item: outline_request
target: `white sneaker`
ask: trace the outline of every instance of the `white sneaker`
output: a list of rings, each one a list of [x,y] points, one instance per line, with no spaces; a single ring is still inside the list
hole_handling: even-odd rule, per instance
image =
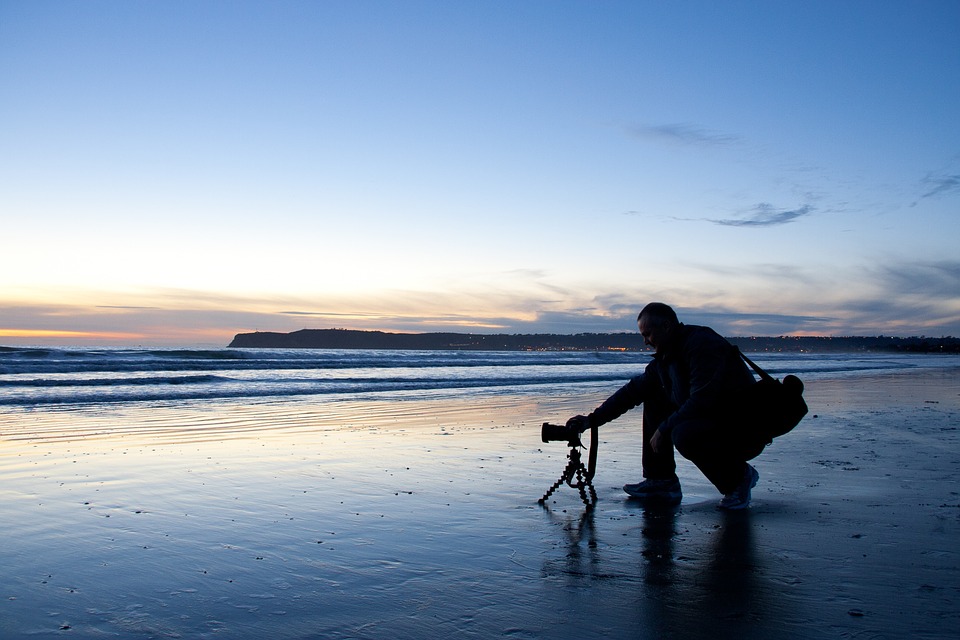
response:
[[[651,504],[678,505],[682,499],[681,487],[678,478],[671,479],[648,479],[636,484],[630,484],[624,485],[623,490],[632,497]]]
[[[730,510],[739,510],[749,507],[751,500],[751,489],[757,485],[759,478],[758,472],[751,465],[747,464],[743,480],[739,486],[732,492],[725,495],[721,500],[719,504],[719,508]]]

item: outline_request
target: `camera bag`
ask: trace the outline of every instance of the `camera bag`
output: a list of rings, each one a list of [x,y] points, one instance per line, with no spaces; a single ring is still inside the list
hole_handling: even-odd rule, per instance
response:
[[[792,430],[809,411],[803,396],[804,386],[801,380],[793,375],[786,376],[782,382],[769,374],[736,348],[739,355],[761,378],[745,389],[735,400],[737,421],[741,421],[749,438],[761,448],[771,443],[774,438],[782,436]]]

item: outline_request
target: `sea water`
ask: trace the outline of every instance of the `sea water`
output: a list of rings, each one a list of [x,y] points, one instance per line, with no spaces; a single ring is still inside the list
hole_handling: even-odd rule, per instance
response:
[[[542,508],[537,501],[568,464],[566,443],[541,443],[538,424],[588,410],[649,363],[650,354],[605,352],[463,352],[0,348],[0,483],[0,638],[73,638],[138,637],[410,640],[426,637],[491,638],[702,637],[705,619],[712,637],[825,637],[871,635],[934,637],[956,618],[955,583],[956,390],[958,356],[757,353],[754,359],[778,378],[793,372],[810,383],[811,416],[764,454],[755,508],[731,518],[715,509],[716,491],[688,461],[679,461],[685,501],[680,511],[646,512],[623,498],[622,483],[640,478],[639,415],[626,416],[603,434],[596,485],[600,508],[587,514],[576,490],[562,486]],[[919,384],[943,377],[929,392]]]
[[[62,409],[121,403],[218,403],[234,399],[288,401],[386,400],[391,399],[419,400],[525,394],[545,396],[615,388],[641,372],[650,359],[650,352],[612,352],[539,351],[533,352],[219,349],[26,348],[0,347],[0,410],[12,411],[43,407]],[[791,373],[806,381],[839,377],[858,377],[880,373],[960,366],[960,356],[948,355],[853,353],[776,353],[750,354],[753,359],[777,378]]]

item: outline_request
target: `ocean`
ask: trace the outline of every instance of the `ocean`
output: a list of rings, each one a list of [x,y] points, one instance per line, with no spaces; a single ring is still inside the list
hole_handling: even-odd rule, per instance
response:
[[[550,352],[215,349],[38,348],[0,347],[0,412],[19,411],[42,407],[62,409],[123,404],[225,403],[234,400],[333,402],[340,400],[417,400],[524,394],[539,396],[610,390],[642,371],[651,354],[640,352]],[[756,353],[749,356],[776,377],[793,374],[806,381],[842,377],[859,377],[881,373],[960,366],[960,356],[936,355],[857,353]]]
[[[807,383],[808,418],[754,461],[761,475],[752,509],[732,514],[716,510],[717,491],[688,460],[677,459],[684,503],[676,510],[645,510],[626,498],[620,487],[641,477],[640,412],[630,412],[602,431],[595,484],[599,506],[587,512],[575,488],[561,486],[542,507],[538,501],[571,461],[567,442],[542,443],[539,425],[590,410],[645,366],[650,354],[615,352],[340,351],[336,350],[5,348],[0,359],[0,638],[230,638],[403,640],[427,637],[488,638],[685,637],[819,638],[856,635],[936,638],[957,627],[957,466],[960,356],[877,354],[751,353],[773,376],[798,375]]]

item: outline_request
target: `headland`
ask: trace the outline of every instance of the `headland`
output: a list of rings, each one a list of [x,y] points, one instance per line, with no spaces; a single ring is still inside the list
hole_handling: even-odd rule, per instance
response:
[[[228,346],[232,348],[434,350],[539,351],[649,351],[639,333],[522,334],[481,334],[444,332],[430,333],[398,333],[342,329],[306,329],[288,333],[266,332],[238,333]],[[899,352],[922,353],[960,353],[960,338],[894,337],[881,335],[874,337],[817,337],[813,336],[733,337],[727,338],[742,350],[750,352]]]

